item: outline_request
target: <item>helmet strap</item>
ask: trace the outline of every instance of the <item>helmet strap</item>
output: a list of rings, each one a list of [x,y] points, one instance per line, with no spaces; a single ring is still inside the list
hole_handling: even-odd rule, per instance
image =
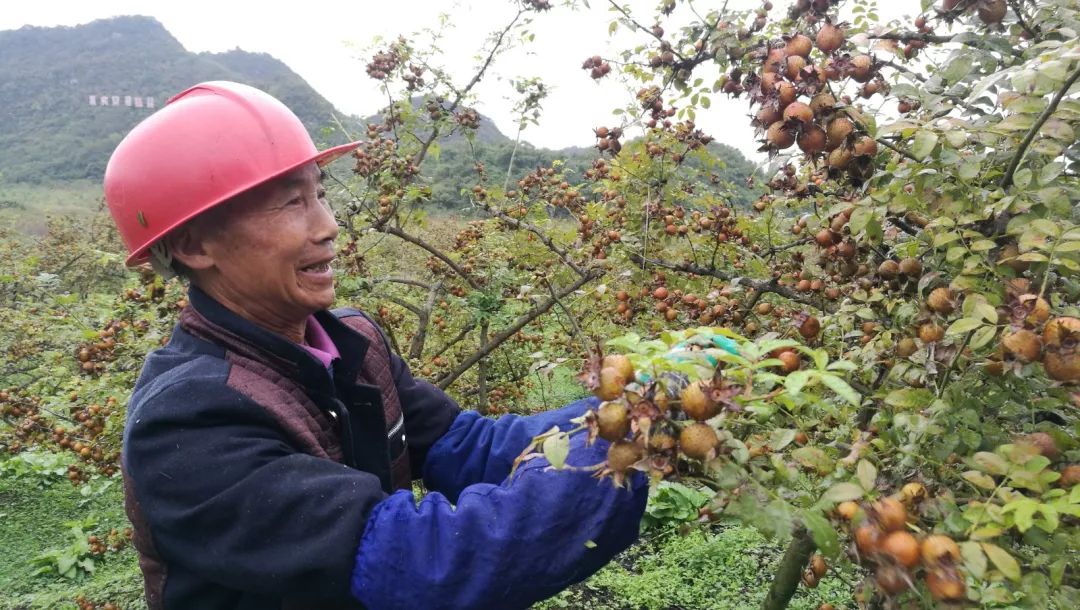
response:
[[[150,259],[150,263],[154,271],[166,281],[176,277],[176,273],[172,265],[174,258],[164,240],[158,240],[150,246],[149,251]]]

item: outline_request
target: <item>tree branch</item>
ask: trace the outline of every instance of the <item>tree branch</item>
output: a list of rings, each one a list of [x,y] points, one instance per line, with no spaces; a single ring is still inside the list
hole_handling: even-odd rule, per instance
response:
[[[544,245],[554,253],[570,268],[580,277],[585,275],[585,271],[572,260],[566,250],[558,245],[540,229],[534,225],[517,219],[510,216],[503,211],[496,209],[488,202],[480,202],[480,206],[489,213],[496,216],[516,229],[524,229],[537,236]]]
[[[524,11],[519,9],[511,21],[503,30],[499,32],[493,45],[484,62],[464,88],[456,92],[455,98],[448,108],[448,112],[454,112],[464,98],[482,78],[491,64],[505,37],[513,28],[521,17]],[[418,167],[422,164],[432,144],[440,135],[440,127],[437,122],[433,127],[430,136],[422,143],[421,148],[413,158],[412,163]]]
[[[432,354],[432,358],[440,356],[453,346],[464,340],[467,336],[476,326],[476,322],[471,322],[471,323],[462,328],[456,336],[441,347],[439,348]]]
[[[1006,188],[1011,185],[1015,173],[1027,149],[1031,144],[1042,125],[1046,122],[1056,109],[1058,105],[1068,91],[1080,76],[1080,63],[1075,70],[1063,84],[1047,107],[1034,123],[1018,147],[1007,169],[1000,182],[1001,188]]]
[[[824,312],[831,312],[836,308],[815,301],[771,280],[759,280],[742,277],[739,282],[759,292],[775,293],[794,302],[809,306]],[[643,257],[635,253],[630,253],[630,257],[633,262],[640,264],[648,264],[677,271],[712,277],[725,281],[733,281],[737,277],[727,272],[712,268],[700,267],[696,265],[681,263],[675,263]]]
[[[437,299],[443,288],[442,282],[438,282],[430,287],[427,301],[422,309],[422,313],[418,317],[418,324],[417,331],[410,342],[409,355],[410,359],[418,359],[422,357],[424,345],[426,341],[427,331],[429,327],[430,316]]]
[[[896,146],[887,140],[878,138],[876,141],[884,146],[897,153],[909,159],[917,162],[921,160],[904,150]]]
[[[498,347],[522,328],[551,309],[556,304],[557,298],[548,298],[529,311],[517,318],[512,324],[495,335],[490,339],[486,346],[468,357],[443,377],[436,382],[437,386],[444,390],[481,359]],[[557,297],[562,298],[572,293],[587,283],[603,276],[603,271],[596,269],[592,269],[573,283],[558,292]]]
[[[460,266],[439,249],[420,238],[410,234],[399,228],[387,225],[382,225],[375,227],[378,231],[392,235],[417,246],[428,252],[437,258],[449,267],[458,275],[462,278],[474,289],[480,289],[480,285]]]
[[[769,590],[761,606],[762,610],[784,610],[798,587],[802,573],[808,564],[816,546],[806,528],[800,524],[795,531],[791,541],[778,567]]]

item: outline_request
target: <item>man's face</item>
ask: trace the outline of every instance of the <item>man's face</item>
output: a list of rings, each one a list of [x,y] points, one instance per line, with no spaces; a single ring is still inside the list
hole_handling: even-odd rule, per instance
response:
[[[333,274],[330,263],[334,256],[334,241],[338,233],[336,221],[326,201],[319,168],[313,163],[240,195],[221,214],[208,217],[216,226],[206,226],[205,250],[213,261],[213,268],[201,274],[200,285],[212,296],[241,309],[263,325],[272,328],[304,320],[313,312],[331,307],[335,297]]]

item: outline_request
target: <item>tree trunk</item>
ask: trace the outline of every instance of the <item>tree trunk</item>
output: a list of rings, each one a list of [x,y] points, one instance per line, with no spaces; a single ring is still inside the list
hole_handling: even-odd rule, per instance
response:
[[[803,526],[798,526],[790,544],[782,559],[768,593],[761,606],[762,610],[784,610],[795,592],[801,580],[801,575],[808,565],[810,558],[816,547],[808,531]]]

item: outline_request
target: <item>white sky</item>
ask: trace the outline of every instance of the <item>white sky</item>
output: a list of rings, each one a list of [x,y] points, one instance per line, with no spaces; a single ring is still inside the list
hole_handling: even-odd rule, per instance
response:
[[[288,65],[339,109],[363,117],[374,113],[385,105],[385,98],[365,72],[372,42],[378,35],[387,39],[437,26],[440,13],[447,13],[453,26],[441,44],[444,65],[460,87],[470,77],[489,33],[505,26],[515,11],[509,0],[398,0],[391,2],[367,0],[328,0],[308,3],[264,1],[256,3],[219,0],[33,0],[26,2],[4,0],[0,15],[0,30],[37,26],[75,25],[116,15],[140,14],[155,17],[191,52],[237,49],[271,54]],[[560,6],[534,16],[535,40],[501,59],[490,77],[477,90],[477,108],[512,138],[514,133],[512,89],[506,79],[538,76],[550,87],[539,128],[531,125],[522,135],[525,140],[541,147],[589,146],[595,143],[591,128],[619,123],[610,110],[628,102],[627,87],[609,78],[595,84],[579,66],[585,58],[594,54],[615,58],[617,50],[646,40],[641,36],[607,35],[607,25],[613,17],[607,0],[590,0],[591,8],[574,11]],[[736,147],[753,160],[761,161],[747,115],[747,102],[715,94],[711,110],[698,114],[697,124],[720,141]],[[883,19],[918,12],[919,0],[890,0],[881,9]],[[635,9],[640,21],[647,25],[658,0],[620,0]],[[753,8],[761,5],[759,0],[729,0],[729,8]],[[694,4],[701,14],[721,1],[698,0]],[[788,5],[790,0],[774,0],[776,15]]]

